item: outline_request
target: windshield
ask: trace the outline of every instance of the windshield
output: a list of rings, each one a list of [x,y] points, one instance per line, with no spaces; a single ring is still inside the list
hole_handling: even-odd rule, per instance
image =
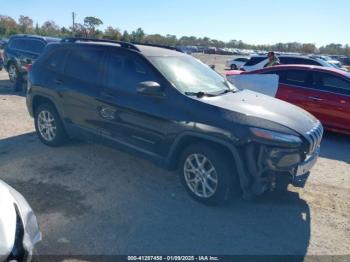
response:
[[[216,94],[224,92],[228,90],[232,90],[236,91],[237,89],[224,78],[208,66],[190,56],[165,56],[161,57],[148,57],[157,68],[176,88],[185,93],[191,93],[202,92],[208,94]]]

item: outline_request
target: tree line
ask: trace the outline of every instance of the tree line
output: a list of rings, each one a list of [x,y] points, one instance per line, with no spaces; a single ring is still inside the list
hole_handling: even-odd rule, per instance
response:
[[[245,43],[240,40],[233,40],[226,42],[207,37],[183,36],[179,38],[177,36],[169,34],[165,35],[157,34],[146,34],[141,27],[131,32],[123,31],[116,27],[111,26],[107,26],[105,30],[98,29],[104,23],[101,19],[91,16],[85,17],[82,23],[76,23],[70,27],[61,27],[53,21],[49,20],[40,25],[37,23],[34,24],[33,19],[27,16],[21,15],[17,21],[10,16],[0,15],[0,37],[8,37],[12,35],[20,33],[25,34],[34,34],[46,36],[69,37],[69,36],[99,38],[125,41],[130,42],[144,43],[175,46],[197,46],[223,48],[232,48],[258,50],[307,53],[316,53],[338,55],[350,55],[350,48],[348,44],[344,45],[333,43],[318,48],[312,43],[300,43],[296,42],[286,43],[279,43],[272,45],[253,45]]]

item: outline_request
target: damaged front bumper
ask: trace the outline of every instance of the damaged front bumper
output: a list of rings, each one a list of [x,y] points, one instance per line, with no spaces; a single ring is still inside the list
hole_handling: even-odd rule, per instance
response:
[[[310,171],[316,163],[319,155],[320,149],[321,148],[317,148],[313,154],[306,157],[306,158],[303,163],[299,164],[297,168],[293,171],[292,176],[292,185],[296,187],[304,187],[310,173]]]
[[[281,186],[279,184],[287,185],[291,184],[296,187],[304,187],[309,176],[309,172],[315,164],[318,158],[320,150],[319,147],[309,154],[302,153],[300,148],[291,148],[277,147],[265,145],[260,145],[256,143],[250,143],[245,148],[245,165],[246,175],[249,181],[247,188],[242,188],[245,196],[249,198],[253,195],[260,195],[267,191],[272,191]]]

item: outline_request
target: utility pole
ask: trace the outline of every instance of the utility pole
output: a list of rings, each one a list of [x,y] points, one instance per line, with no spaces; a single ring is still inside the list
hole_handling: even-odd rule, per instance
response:
[[[73,10],[72,15],[72,33],[74,36],[75,32],[75,20],[76,14]]]

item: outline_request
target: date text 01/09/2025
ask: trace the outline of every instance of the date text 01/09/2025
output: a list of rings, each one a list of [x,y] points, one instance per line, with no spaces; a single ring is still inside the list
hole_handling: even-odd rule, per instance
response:
[[[129,256],[127,257],[128,261],[219,261],[219,258],[215,256]]]

